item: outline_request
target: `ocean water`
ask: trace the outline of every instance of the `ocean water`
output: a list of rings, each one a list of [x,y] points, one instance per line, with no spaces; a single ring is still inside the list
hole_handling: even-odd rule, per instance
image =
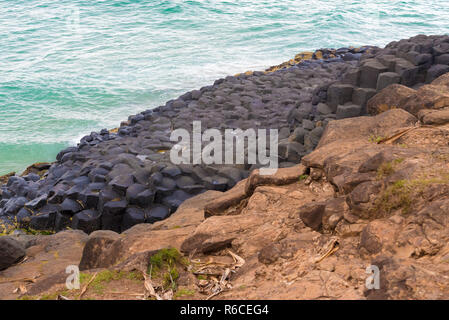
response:
[[[391,41],[419,34],[447,34],[449,30],[449,0],[384,0],[380,1],[268,0],[203,1],[159,0],[124,1],[114,0],[0,0],[0,174],[24,169],[29,164],[40,161],[52,161],[59,150],[75,143],[83,136],[94,130],[116,127],[131,114],[160,105],[186,91],[209,84],[220,77],[248,70],[260,70],[287,60],[300,51],[329,47],[357,46],[369,44],[383,46]]]

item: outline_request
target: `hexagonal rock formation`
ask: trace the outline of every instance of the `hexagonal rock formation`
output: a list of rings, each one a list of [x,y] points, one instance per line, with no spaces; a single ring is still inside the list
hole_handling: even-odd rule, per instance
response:
[[[290,167],[300,162],[303,157],[315,149],[328,123],[334,120],[365,114],[366,103],[380,90],[389,85],[399,83],[405,86],[419,86],[447,72],[446,64],[449,51],[449,36],[418,36],[413,38],[391,43],[384,49],[374,47],[350,48],[317,52],[311,58],[305,55],[285,65],[278,66],[268,72],[252,72],[217,80],[212,85],[188,92],[164,105],[130,117],[117,130],[94,132],[82,138],[79,144],[61,151],[52,165],[41,171],[42,178],[34,172],[28,172],[23,176],[12,176],[0,189],[0,219],[4,229],[12,228],[15,224],[36,229],[62,230],[68,227],[81,229],[87,232],[103,229],[121,232],[135,224],[143,222],[153,223],[166,218],[184,201],[207,190],[226,191],[248,175],[259,164],[231,165],[175,165],[170,162],[169,151],[175,143],[170,140],[171,131],[181,128],[191,131],[193,121],[201,121],[202,129],[251,129],[267,128],[279,130],[279,167]]]

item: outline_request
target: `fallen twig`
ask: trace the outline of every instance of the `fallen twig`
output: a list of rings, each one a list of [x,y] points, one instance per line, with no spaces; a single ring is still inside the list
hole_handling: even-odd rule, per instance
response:
[[[244,265],[246,261],[242,258],[228,249],[227,252],[231,255],[235,262],[235,266],[234,264],[233,268],[238,268]]]
[[[0,283],[4,283],[19,282],[28,282],[35,283],[36,281],[35,279],[29,278],[23,278],[17,279],[17,278],[15,279],[10,279],[0,280]]]
[[[81,298],[85,293],[87,291],[88,287],[93,281],[96,277],[98,273],[96,272],[88,282],[83,288],[79,296],[78,295],[78,300],[81,300]]]
[[[315,263],[317,263],[321,262],[321,261],[335,252],[339,249],[339,242],[336,240],[332,240],[332,241],[328,250],[321,256],[317,259],[316,258]]]
[[[145,273],[143,273],[145,281],[144,282],[144,286],[146,290],[144,297],[147,298],[149,297],[147,296],[152,296],[156,298],[158,300],[162,300],[162,299],[156,292],[152,283],[151,279],[151,275],[149,276]]]
[[[400,138],[411,131],[423,128],[438,129],[440,129],[438,127],[431,125],[420,125],[413,127],[404,129],[397,133],[391,136],[382,139],[377,143],[380,144],[391,144],[393,143]]]

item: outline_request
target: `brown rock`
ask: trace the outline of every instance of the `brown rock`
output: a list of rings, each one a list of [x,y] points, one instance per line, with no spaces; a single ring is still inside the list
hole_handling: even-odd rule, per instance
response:
[[[394,243],[395,237],[395,229],[398,227],[390,221],[386,220],[377,220],[369,223],[363,230],[360,237],[360,247],[365,249],[371,254],[375,254],[380,252],[384,246],[390,245]]]
[[[376,212],[371,212],[374,202],[378,195],[381,189],[381,183],[378,181],[368,181],[362,183],[355,187],[353,191],[349,194],[347,202],[353,213],[362,218],[373,218],[373,213],[375,216]]]
[[[402,108],[408,98],[413,95],[416,91],[403,85],[397,84],[392,84],[381,91],[372,98],[368,100],[367,105],[367,112],[372,115],[376,115],[395,108]]]
[[[322,226],[324,231],[330,232],[334,230],[339,221],[343,218],[345,211],[347,211],[347,207],[346,202],[344,197],[338,197],[340,198],[329,199],[326,203],[322,219]]]
[[[409,112],[414,115],[418,114],[420,110],[425,109],[441,109],[449,106],[449,91],[447,86],[430,84],[431,85],[425,85],[421,87],[412,95],[407,99],[402,106],[403,109]]]
[[[246,184],[245,191],[247,195],[251,195],[258,186],[267,185],[285,185],[299,180],[300,176],[305,173],[306,169],[307,168],[300,164],[295,166],[287,168],[279,168],[275,174],[271,175],[261,175],[258,169],[253,171],[248,179]]]
[[[365,227],[367,225],[363,223],[357,223],[351,224],[344,222],[338,224],[335,230],[337,234],[338,235],[343,238],[351,237],[355,237],[359,235]]]
[[[393,109],[386,112],[384,112],[374,117],[368,117],[368,116],[332,121],[328,124],[318,145],[317,149],[325,145],[338,140],[341,142],[346,141],[348,142],[361,139],[366,143],[371,137],[388,136],[396,131],[400,128],[408,127],[415,124],[417,120],[412,114],[400,109]],[[302,159],[307,158],[311,155],[309,154]]]
[[[281,255],[281,248],[276,244],[271,244],[265,247],[259,252],[258,257],[259,262],[260,262],[267,265],[276,262],[276,261]]]
[[[226,209],[239,204],[243,200],[247,197],[246,193],[245,188],[247,182],[247,178],[237,183],[234,187],[227,191],[218,195],[213,199],[209,200],[209,202],[205,205],[204,210],[204,217],[207,218],[211,216],[217,215],[221,215],[226,214]]]
[[[41,176],[49,169],[52,163],[44,162],[39,162],[41,163],[36,163],[26,168],[22,174],[22,176],[26,175],[30,173],[35,173]]]
[[[324,203],[315,203],[311,203],[303,206],[299,209],[299,215],[304,224],[314,230],[318,231],[321,229],[323,216],[326,204]]]
[[[444,108],[435,110],[429,109],[423,109],[418,112],[418,117],[423,124],[432,125],[442,125],[448,123],[449,123],[449,107]]]
[[[80,270],[85,270],[97,268],[105,267],[109,266],[108,259],[110,256],[104,255],[108,249],[116,240],[120,238],[120,235],[112,231],[98,230],[90,234],[87,241],[83,251],[82,257],[79,265]]]

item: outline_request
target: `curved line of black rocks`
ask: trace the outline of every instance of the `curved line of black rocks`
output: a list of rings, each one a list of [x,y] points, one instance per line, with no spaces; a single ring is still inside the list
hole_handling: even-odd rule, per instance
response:
[[[207,190],[225,191],[247,176],[254,166],[235,166],[171,165],[166,151],[173,145],[166,135],[175,128],[185,126],[204,113],[211,113],[219,119],[211,120],[209,127],[233,127],[257,126],[276,127],[280,129],[279,157],[281,167],[293,166],[316,147],[327,123],[332,120],[366,115],[366,104],[375,94],[390,84],[399,83],[411,87],[422,85],[449,71],[449,36],[419,36],[390,43],[383,49],[375,47],[324,49],[298,55],[290,61],[262,72],[249,72],[216,80],[213,85],[189,92],[161,106],[132,116],[116,130],[102,130],[83,137],[77,147],[70,147],[60,152],[55,163],[32,165],[20,176],[8,176],[6,184],[0,188],[0,220],[10,227],[22,227],[40,230],[62,230],[68,227],[83,230],[88,233],[98,229],[108,229],[120,232],[138,223],[146,222],[150,223],[167,218],[186,199]],[[140,146],[143,140],[151,151]],[[283,98],[293,91],[292,97]],[[252,89],[246,90],[245,85]]]

